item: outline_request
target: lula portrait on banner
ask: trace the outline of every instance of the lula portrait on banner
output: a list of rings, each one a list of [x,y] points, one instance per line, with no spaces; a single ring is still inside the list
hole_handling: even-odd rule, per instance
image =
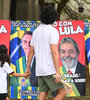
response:
[[[60,69],[62,76],[63,80],[67,82],[68,84],[68,82],[72,84],[73,88],[73,92],[77,95],[84,96],[86,91],[85,92],[86,87],[85,74],[85,66],[81,64],[78,60],[78,57],[80,53],[79,48],[77,44],[73,39],[69,37],[66,37],[62,39],[59,45],[60,58],[62,62],[63,65],[62,66]]]
[[[85,96],[86,94],[86,84],[85,67],[85,48],[84,31],[84,21],[80,20],[78,21],[56,21],[53,25],[59,32],[60,39],[59,40],[58,45],[60,57],[60,71],[62,78],[64,81],[65,82],[72,85],[73,86],[73,90],[72,93],[71,93],[66,96]],[[54,94],[56,94],[55,91]]]

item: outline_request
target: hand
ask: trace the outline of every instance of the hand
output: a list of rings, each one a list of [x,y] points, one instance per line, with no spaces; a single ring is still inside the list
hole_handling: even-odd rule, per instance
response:
[[[61,77],[60,72],[57,72],[55,76],[55,82],[56,84],[61,81]]]
[[[6,100],[9,100],[8,96],[7,98],[6,96]]]
[[[25,78],[28,79],[29,76],[30,78],[31,72],[30,70],[26,70],[25,73],[26,74]]]

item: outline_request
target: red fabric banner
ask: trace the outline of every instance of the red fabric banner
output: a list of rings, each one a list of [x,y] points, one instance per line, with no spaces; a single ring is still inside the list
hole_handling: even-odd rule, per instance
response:
[[[85,68],[85,48],[84,31],[84,21],[80,20],[77,21],[73,20],[71,21],[59,21],[55,22],[53,26],[58,30],[60,38],[59,41],[58,46],[59,50],[60,66],[60,72],[62,80],[67,84],[70,84],[73,88],[71,93],[67,94],[67,96],[85,96],[86,94],[86,85]]]
[[[59,37],[60,35],[59,44],[60,42],[62,39],[62,38],[66,37],[70,37],[75,40],[79,47],[80,53],[78,60],[84,65],[85,65],[85,46],[84,31],[84,22],[81,20],[75,21],[77,20],[74,20],[70,21],[57,21],[54,23],[54,27],[59,31]],[[63,65],[61,63],[60,61],[60,65]]]
[[[2,44],[6,45],[6,46],[8,49],[8,53],[9,53],[10,39],[11,25],[10,21],[8,20],[0,20],[0,44]]]

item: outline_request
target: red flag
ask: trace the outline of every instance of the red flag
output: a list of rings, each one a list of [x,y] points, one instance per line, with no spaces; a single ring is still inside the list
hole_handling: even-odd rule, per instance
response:
[[[8,20],[0,20],[0,44],[2,44],[6,45],[6,46],[8,49],[8,54],[9,52],[10,39],[11,25],[10,21]]]

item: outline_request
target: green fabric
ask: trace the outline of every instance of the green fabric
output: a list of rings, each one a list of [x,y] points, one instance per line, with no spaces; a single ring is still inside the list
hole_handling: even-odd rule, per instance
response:
[[[19,84],[17,78],[18,77],[11,76],[10,79],[10,86],[18,86]]]
[[[20,58],[16,61],[16,70],[17,68],[16,72],[19,73],[21,73],[20,68],[20,66],[22,70],[23,68],[23,74],[26,70],[26,67],[25,56]],[[19,86],[32,86],[30,84],[30,80],[29,79],[21,78],[23,77],[18,77]],[[22,67],[19,62],[21,58]]]
[[[72,84],[73,88],[73,91],[76,96],[80,96],[80,94],[77,89],[74,83],[72,82],[69,83]],[[62,69],[63,75],[68,74],[64,66],[62,66]],[[72,80],[70,77],[66,78],[68,77],[64,78],[67,79]],[[71,95],[66,95],[69,96]]]
[[[55,91],[64,87],[65,86],[61,83],[60,82],[56,84],[55,81],[55,77],[54,79],[52,75],[48,75],[50,76],[44,76],[38,77],[38,83],[40,92],[49,91]]]

